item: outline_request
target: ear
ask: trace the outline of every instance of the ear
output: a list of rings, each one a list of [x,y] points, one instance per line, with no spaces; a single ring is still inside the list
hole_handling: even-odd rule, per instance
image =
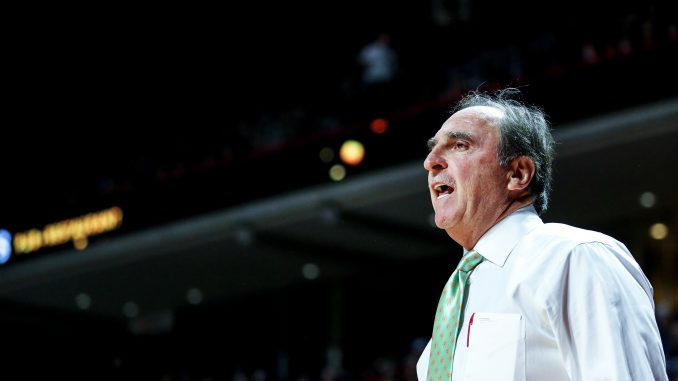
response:
[[[520,156],[512,160],[513,161],[509,164],[508,179],[508,191],[519,191],[527,189],[535,173],[535,165],[533,160],[526,156]]]

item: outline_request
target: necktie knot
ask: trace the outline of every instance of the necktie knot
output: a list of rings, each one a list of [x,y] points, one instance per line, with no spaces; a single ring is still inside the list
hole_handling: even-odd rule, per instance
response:
[[[460,261],[457,267],[458,271],[468,272],[473,270],[476,266],[482,262],[484,258],[475,250],[471,250],[464,255]]]

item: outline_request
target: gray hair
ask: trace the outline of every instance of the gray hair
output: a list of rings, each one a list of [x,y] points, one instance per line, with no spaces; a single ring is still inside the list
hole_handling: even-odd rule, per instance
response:
[[[520,156],[525,156],[531,159],[535,165],[535,174],[528,188],[529,194],[533,197],[535,208],[540,215],[547,210],[552,180],[552,164],[555,153],[555,142],[552,136],[550,126],[545,114],[541,108],[526,104],[516,99],[520,91],[514,88],[505,88],[490,94],[473,91],[463,96],[454,108],[453,112],[474,106],[488,106],[501,110],[505,116],[499,120],[499,129],[498,158],[500,166],[505,167],[514,159]]]

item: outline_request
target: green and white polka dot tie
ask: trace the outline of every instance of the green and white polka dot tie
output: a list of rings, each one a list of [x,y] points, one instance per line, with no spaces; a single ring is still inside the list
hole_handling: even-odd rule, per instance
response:
[[[440,299],[435,317],[428,371],[427,381],[446,381],[451,379],[453,360],[457,337],[461,326],[461,318],[465,300],[464,296],[468,278],[473,269],[484,259],[477,251],[471,250],[464,255],[444,288]]]

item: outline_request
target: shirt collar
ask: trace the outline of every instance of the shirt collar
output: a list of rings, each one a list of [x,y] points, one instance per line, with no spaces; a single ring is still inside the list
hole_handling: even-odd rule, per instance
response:
[[[517,210],[497,223],[484,234],[475,246],[474,250],[478,251],[485,259],[503,268],[503,266],[511,251],[522,238],[533,229],[543,224],[533,205],[528,205]]]

